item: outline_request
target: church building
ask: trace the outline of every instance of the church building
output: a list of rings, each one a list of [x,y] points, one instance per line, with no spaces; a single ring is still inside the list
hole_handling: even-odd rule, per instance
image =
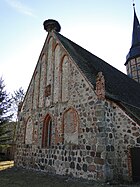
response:
[[[73,177],[106,182],[115,180],[130,181],[140,181],[140,164],[139,160],[140,154],[140,26],[134,7],[134,18],[132,40],[132,45],[126,59],[125,63],[128,76],[113,67],[106,62],[75,43],[64,36],[60,34],[61,26],[57,21],[51,19],[44,21],[44,28],[48,33],[47,37],[41,52],[31,80],[23,102],[19,107],[18,116],[18,121],[17,136],[15,158],[15,166],[24,168],[48,172],[56,174],[73,176]]]

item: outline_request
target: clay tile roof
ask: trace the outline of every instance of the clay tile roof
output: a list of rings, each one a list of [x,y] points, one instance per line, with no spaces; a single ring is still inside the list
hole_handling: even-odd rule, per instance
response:
[[[113,100],[119,104],[140,123],[140,84],[130,78],[126,75],[115,68],[96,56],[91,53],[78,45],[60,34],[61,33],[56,33],[56,35],[59,40],[67,51],[78,66],[94,87],[96,82],[96,77],[98,73],[98,72],[102,72],[105,78],[105,82],[106,98]]]

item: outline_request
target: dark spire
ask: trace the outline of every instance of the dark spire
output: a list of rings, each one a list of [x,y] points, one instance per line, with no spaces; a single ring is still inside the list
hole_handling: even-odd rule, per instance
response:
[[[132,42],[132,47],[135,46],[139,45],[140,43],[140,28],[139,21],[136,14],[135,8],[135,4],[133,4],[134,8],[134,16],[133,27]]]
[[[126,62],[125,65],[127,64],[128,60],[134,57],[139,56],[140,56],[140,26],[139,21],[136,14],[135,8],[135,4],[133,2],[134,12],[134,19],[133,24],[132,39],[132,44],[129,52],[126,58]]]

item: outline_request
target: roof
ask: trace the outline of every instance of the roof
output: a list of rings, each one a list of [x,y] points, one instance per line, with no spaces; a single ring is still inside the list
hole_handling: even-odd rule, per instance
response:
[[[129,60],[135,57],[140,56],[140,26],[139,21],[136,14],[135,7],[134,10],[134,18],[133,25],[132,40],[132,44],[129,52],[126,58],[126,62],[125,66]]]
[[[113,100],[119,104],[140,123],[140,84],[130,78],[126,75],[104,61],[78,45],[67,38],[56,32],[55,32],[57,37],[67,51],[78,66],[93,86],[95,86],[96,82],[96,77],[98,73],[98,72],[102,72],[104,76],[105,80],[105,92],[106,98]]]
[[[136,14],[135,7],[134,10],[134,19],[133,26],[132,41],[132,47],[134,47],[138,45],[139,43],[140,45],[140,28],[139,21]]]

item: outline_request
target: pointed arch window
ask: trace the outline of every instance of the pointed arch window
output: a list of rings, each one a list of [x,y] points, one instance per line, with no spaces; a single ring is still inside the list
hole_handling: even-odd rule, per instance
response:
[[[67,144],[78,144],[78,116],[77,112],[74,108],[70,108],[64,112],[63,117],[63,129],[64,143]]]
[[[45,148],[50,147],[52,142],[52,118],[49,116],[51,115],[47,115],[44,121],[43,127],[42,138],[42,147]]]

